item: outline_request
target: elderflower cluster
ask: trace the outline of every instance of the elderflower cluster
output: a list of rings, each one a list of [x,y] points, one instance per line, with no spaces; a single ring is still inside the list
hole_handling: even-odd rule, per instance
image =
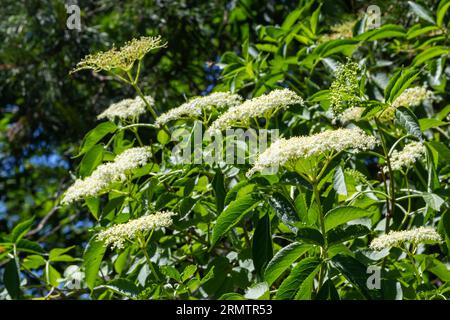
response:
[[[367,135],[362,129],[357,127],[350,129],[342,128],[335,130],[329,130],[309,136],[294,137],[289,139],[280,139],[273,143],[271,146],[258,156],[253,168],[246,174],[250,176],[256,172],[269,168],[285,164],[289,161],[316,156],[329,152],[340,152],[347,149],[353,149],[357,151],[371,149],[375,147],[377,143],[376,139],[372,136]]]
[[[207,96],[194,98],[176,108],[172,109],[158,117],[155,122],[155,125],[159,127],[171,121],[180,119],[185,117],[190,118],[201,115],[203,110],[209,110],[214,107],[220,110],[229,108],[234,107],[242,103],[242,97],[237,94],[233,94],[229,92],[216,92]]]
[[[80,61],[77,65],[71,72],[72,73],[86,69],[91,69],[97,72],[102,71],[109,71],[113,69],[120,69],[126,71],[130,70],[135,62],[142,59],[146,54],[152,50],[166,46],[166,43],[163,43],[160,36],[155,37],[142,37],[139,39],[134,39],[126,43],[125,45],[118,49],[114,47],[108,51],[100,52],[91,55],[87,55],[84,59]]]
[[[424,156],[426,152],[426,148],[422,143],[418,142],[411,142],[404,147],[402,151],[394,150],[391,155],[391,168],[394,170],[399,170],[403,167],[408,167]],[[385,166],[384,171],[387,171],[387,168]]]
[[[238,123],[248,124],[249,121],[265,115],[269,116],[281,109],[287,109],[289,106],[297,104],[303,104],[303,99],[294,92],[288,89],[276,89],[267,94],[245,101],[243,104],[232,107],[213,122],[210,128],[208,129],[209,133],[217,131],[223,131],[235,124]]]
[[[331,109],[336,116],[340,114],[345,109],[350,105],[354,106],[358,104],[360,100],[359,95],[358,74],[360,69],[357,63],[349,61],[344,64],[340,64],[336,71],[335,75],[335,79],[330,87],[330,105]]]
[[[98,120],[107,118],[108,120],[113,121],[116,117],[122,120],[137,117],[142,114],[146,113],[146,105],[144,101],[141,97],[138,96],[134,99],[125,99],[118,102],[112,104],[105,110],[97,116]],[[145,98],[152,107],[154,104],[154,99],[150,96],[145,96]]]
[[[126,180],[126,174],[132,170],[146,164],[151,155],[150,147],[138,147],[136,148],[131,148],[123,152],[116,157],[113,162],[110,162],[102,164],[95,169],[91,175],[83,179],[77,179],[72,186],[69,187],[62,200],[62,204],[69,204],[85,197],[93,197],[105,192],[113,183]]]
[[[364,109],[363,107],[352,107],[348,109],[345,109],[339,116],[339,120],[343,123],[347,123],[351,121],[356,121],[356,122],[360,120]]]
[[[325,35],[321,37],[320,42],[324,42],[332,40],[352,38],[353,36],[353,28],[356,22],[353,20],[349,20],[339,24],[334,25],[330,27],[331,32],[330,33]]]
[[[175,213],[168,211],[163,211],[161,212],[157,212],[153,214],[148,214],[136,219],[131,220],[125,223],[119,224],[100,232],[97,236],[97,239],[103,242],[105,246],[110,246],[113,248],[123,249],[126,242],[134,240],[140,236],[151,230],[163,227],[169,227],[173,222],[171,218]]]
[[[399,106],[408,107],[415,107],[421,105],[424,101],[429,100],[434,100],[435,98],[433,92],[428,90],[424,87],[415,87],[413,88],[409,88],[403,91],[394,101],[391,106],[390,106],[384,110],[380,117],[380,120],[385,121],[390,121],[394,119],[395,115],[395,111]]]
[[[370,249],[379,251],[386,248],[397,247],[406,242],[414,244],[425,243],[440,243],[442,240],[441,236],[431,227],[419,227],[411,230],[405,231],[392,231],[373,240],[370,245]]]

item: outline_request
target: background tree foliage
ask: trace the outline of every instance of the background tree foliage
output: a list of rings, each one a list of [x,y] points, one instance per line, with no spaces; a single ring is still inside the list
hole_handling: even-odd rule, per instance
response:
[[[160,292],[142,280],[145,269],[126,265],[129,250],[114,256],[114,263],[101,266],[108,279],[97,292],[90,291],[99,280],[84,273],[86,284],[81,290],[71,290],[70,283],[81,269],[68,268],[104,256],[103,247],[90,240],[95,222],[91,206],[60,207],[60,196],[71,182],[68,170],[75,176],[81,159],[74,157],[85,134],[96,125],[96,115],[113,102],[135,95],[131,87],[122,85],[107,74],[90,72],[68,74],[75,64],[88,53],[107,49],[143,35],[161,35],[169,43],[167,48],[146,56],[140,81],[142,91],[155,97],[157,114],[181,104],[189,97],[208,94],[214,90],[232,90],[247,98],[255,97],[276,88],[289,87],[305,99],[310,106],[300,115],[293,115],[290,124],[280,128],[286,136],[309,134],[317,123],[325,127],[333,125],[326,115],[330,98],[328,90],[338,64],[350,57],[364,66],[361,90],[371,101],[386,98],[393,75],[403,67],[421,73],[414,79],[416,84],[426,83],[441,99],[433,108],[425,106],[414,110],[419,129],[430,142],[434,168],[433,186],[424,185],[427,195],[408,205],[419,208],[426,204],[426,213],[410,225],[431,221],[447,232],[448,173],[448,130],[444,122],[447,112],[448,1],[372,1],[381,8],[382,26],[376,31],[367,30],[364,25],[366,4],[362,1],[107,1],[78,1],[82,14],[81,32],[66,29],[67,12],[62,1],[6,1],[2,3],[5,18],[0,23],[0,79],[2,117],[0,121],[0,231],[6,242],[13,241],[20,250],[14,259],[8,259],[11,248],[0,244],[0,276],[6,288],[1,294],[12,298],[41,297],[59,290],[73,297],[112,298],[125,297],[154,298],[183,297],[268,298],[268,285],[281,285],[280,274],[268,274],[266,267],[274,253],[286,248],[287,242],[279,241],[260,247],[254,244],[268,242],[267,233],[289,234],[289,228],[265,212],[287,211],[298,217],[309,203],[298,198],[290,199],[283,182],[265,181],[253,182],[244,190],[227,188],[227,177],[207,170],[180,176],[180,184],[169,180],[180,193],[174,198],[156,198],[157,207],[172,208],[177,199],[187,206],[192,202],[191,191],[204,192],[217,214],[239,196],[249,201],[248,211],[254,203],[245,196],[266,190],[271,197],[257,216],[239,221],[243,225],[230,230],[227,242],[220,244],[229,250],[231,245],[240,249],[225,258],[219,250],[213,260],[208,260],[209,252],[200,244],[211,239],[199,237],[196,223],[206,223],[207,209],[196,209],[196,220],[176,226],[191,228],[193,240],[179,249],[190,257],[179,266],[163,265],[158,273],[169,279],[174,292]],[[396,281],[401,275],[390,269],[384,292],[374,294],[367,291],[348,269],[362,268],[347,256],[335,258],[331,273],[339,271],[346,277],[339,284],[350,281],[356,290],[338,287],[341,298],[418,298],[413,291],[423,286],[423,298],[447,297],[446,288],[450,273],[446,267],[448,250],[446,246],[433,250],[439,259],[422,255],[417,263],[437,289],[404,280],[401,291]],[[380,165],[373,156],[357,163],[357,168],[371,180],[380,181]],[[311,258],[302,260],[291,272],[284,273],[287,287],[295,273],[309,270],[314,273],[319,262]],[[296,283],[294,292],[281,290],[275,298],[300,298],[310,287]],[[317,298],[337,298],[335,285],[329,280],[317,294]],[[294,242],[289,247],[297,258],[311,249],[309,244]],[[325,199],[324,210],[331,209],[333,201],[343,201],[338,195],[330,193]],[[142,134],[146,142],[155,141],[157,133],[146,131]],[[361,239],[350,240],[351,251],[363,244]],[[426,167],[418,166],[415,170],[424,177],[429,177]],[[156,234],[165,247],[170,247],[172,240]],[[404,216],[398,215],[392,223],[401,227]],[[381,218],[381,210],[372,217],[373,227]],[[304,230],[303,238],[314,238],[314,231]],[[17,265],[26,267],[37,272],[18,271]],[[392,145],[396,137],[388,134],[388,143]],[[227,274],[221,282],[213,274]],[[356,258],[369,260],[358,250]],[[32,287],[40,281],[44,278],[45,286]],[[148,250],[153,254],[156,250],[152,245]],[[141,122],[151,122],[151,117],[145,118]],[[281,123],[287,123],[288,118],[280,118]],[[334,250],[348,250],[343,245]],[[193,294],[199,286],[203,291]]]

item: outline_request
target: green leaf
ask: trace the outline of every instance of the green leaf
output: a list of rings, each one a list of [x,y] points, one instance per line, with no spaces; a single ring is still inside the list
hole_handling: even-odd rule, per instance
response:
[[[437,195],[433,193],[424,193],[422,196],[424,200],[433,210],[440,211],[441,206],[446,202],[443,199]]]
[[[341,226],[334,229],[328,232],[327,235],[328,243],[330,246],[334,244],[340,243],[366,235],[370,233],[370,230],[366,226],[362,225],[351,225],[347,226]]]
[[[16,243],[24,237],[25,235],[30,229],[34,220],[34,217],[33,217],[29,219],[21,222],[14,227],[11,233],[11,239],[12,243]]]
[[[431,257],[428,257],[431,262],[431,266],[427,267],[427,269],[438,277],[443,281],[448,282],[450,282],[450,270],[443,263],[436,259]]]
[[[215,172],[214,178],[212,184],[214,189],[216,202],[216,212],[220,214],[223,210],[225,203],[226,192],[225,187],[224,180],[224,176],[221,170],[219,169]]]
[[[328,279],[322,286],[319,291],[316,297],[316,300],[339,300],[340,298],[332,280]]]
[[[348,281],[352,283],[359,292],[367,299],[372,299],[371,295],[367,286],[367,268],[360,262],[354,258],[350,256],[343,254],[339,254],[334,256],[331,260],[333,264],[342,274]]]
[[[251,194],[249,194],[235,200],[230,203],[219,216],[215,225],[212,232],[211,242],[211,246],[214,246],[217,241],[227,232],[233,227],[251,210],[259,203],[259,199]]]
[[[304,243],[314,244],[316,245],[323,246],[324,244],[324,240],[322,235],[320,231],[316,229],[312,228],[303,227],[298,229],[297,234],[297,238]]]
[[[386,88],[384,93],[385,99],[387,103],[393,103],[397,97],[399,97],[403,91],[407,89],[410,85],[418,76],[420,72],[413,68],[401,70],[394,74],[394,75],[390,80]]]
[[[325,217],[325,229],[327,232],[332,229],[349,221],[362,218],[371,215],[371,212],[357,207],[349,206],[343,206],[337,207],[332,209],[328,211]]]
[[[182,282],[181,274],[179,272],[176,268],[170,265],[163,265],[165,266],[161,266],[160,271],[166,276],[177,281],[178,282]]]
[[[109,282],[107,283],[109,284],[102,285],[95,287],[96,291],[98,289],[108,289],[116,293],[129,298],[134,298],[138,295],[140,291],[134,283],[127,279],[121,278],[117,279],[115,279]]]
[[[433,31],[439,30],[440,29],[436,26],[426,26],[422,28],[420,28],[420,25],[417,25],[418,29],[413,27],[408,30],[407,37],[408,40]]]
[[[346,196],[348,195],[345,178],[345,176],[341,166],[337,166],[334,173],[333,178],[333,187],[338,194]]]
[[[412,63],[412,66],[417,66],[427,61],[436,57],[442,57],[450,53],[450,51],[447,47],[439,46],[434,46],[432,47],[427,49],[415,57]]]
[[[31,241],[26,239],[21,239],[16,243],[16,247],[18,251],[26,252],[31,253],[36,253],[41,254],[45,253],[45,250],[36,242]]]
[[[164,130],[159,130],[157,134],[157,139],[160,144],[165,145],[170,142],[170,135]]]
[[[81,177],[85,177],[90,175],[97,166],[102,162],[103,158],[104,147],[101,145],[96,145],[93,147],[84,155],[82,160],[80,164],[79,174]]]
[[[389,38],[405,37],[405,31],[403,27],[399,25],[390,24],[386,24],[379,28],[365,32],[355,37],[356,40],[365,41],[372,41]]]
[[[435,22],[432,16],[431,12],[430,12],[422,6],[414,2],[410,1],[408,1],[408,3],[411,8],[416,15],[421,18],[433,24],[435,24]]]
[[[58,248],[52,249],[49,253],[49,260],[52,261],[57,261],[58,258],[62,256],[69,251],[75,247],[76,246],[70,246],[72,247],[64,248]]]
[[[22,265],[27,268],[30,269],[37,269],[45,265],[46,264],[46,260],[40,255],[29,255],[23,260]]]
[[[88,243],[83,256],[84,260],[85,276],[88,287],[93,291],[98,274],[99,268],[105,252],[106,251],[106,247],[102,241],[98,241],[94,236]]]
[[[292,270],[290,274],[282,283],[278,289],[276,294],[275,299],[282,300],[289,299],[293,298],[299,289],[303,282],[307,279],[309,275],[313,273],[319,268],[320,262],[319,258],[315,257],[307,258],[300,261]]]
[[[94,218],[98,221],[99,217],[100,205],[100,200],[101,199],[92,197],[90,198],[86,198],[85,201],[86,204]]]
[[[278,251],[272,259],[268,264],[265,270],[264,274],[264,278],[266,282],[270,285],[281,276],[284,271],[291,267],[294,262],[301,256],[307,252],[312,247],[306,244],[302,244],[298,242],[294,242],[285,247]]]
[[[113,122],[102,122],[93,129],[87,133],[85,137],[79,153],[77,156],[79,156],[85,153],[89,150],[108,134],[113,132],[116,131],[117,127]]]
[[[219,300],[246,300],[246,298],[240,294],[236,293],[226,293],[224,294],[217,299]]]
[[[270,298],[269,287],[267,283],[265,282],[260,282],[262,283],[257,283],[247,289],[244,297],[247,299],[256,300],[267,300]]]
[[[314,279],[316,275],[319,271],[319,268],[315,268],[302,283],[300,287],[295,296],[295,300],[311,300],[312,293],[314,290],[314,286],[313,288],[314,283]]]
[[[3,276],[3,282],[8,292],[12,299],[19,299],[21,295],[20,288],[20,280],[19,273],[15,259],[11,259],[6,263]]]
[[[197,270],[197,266],[195,265],[189,265],[187,266],[186,266],[182,274],[182,281],[184,282],[190,278]]]
[[[448,0],[441,0],[439,4],[437,9],[436,16],[436,24],[440,27],[442,27],[445,15],[448,10],[448,9],[450,6],[450,1]]]
[[[281,26],[282,29],[287,30],[288,30],[294,25],[301,15],[303,10],[301,9],[296,9],[292,11],[291,11],[283,22]]]
[[[47,261],[45,269],[45,276],[47,280],[52,286],[57,287],[59,284],[59,280],[62,278],[60,273]]]
[[[257,275],[262,275],[265,267],[270,260],[273,256],[272,240],[269,214],[267,212],[258,222],[256,228],[253,235],[252,244],[252,254],[254,266],[256,271]]]
[[[423,139],[421,130],[416,117],[412,111],[405,107],[398,107],[395,111],[396,121],[404,128],[405,128],[408,133],[416,137],[422,141]]]
[[[294,233],[297,232],[297,228],[292,225],[301,221],[296,211],[294,204],[280,192],[274,192],[270,198],[269,197],[269,202],[272,207],[281,221],[293,231]]]
[[[426,142],[426,144],[436,151],[437,151],[440,158],[442,158],[444,163],[450,163],[450,149],[446,147],[443,143],[435,141],[428,141],[430,142]]]
[[[436,119],[430,118],[425,118],[423,119],[419,119],[418,121],[421,131],[425,131],[431,128],[447,125],[449,123],[447,122]]]

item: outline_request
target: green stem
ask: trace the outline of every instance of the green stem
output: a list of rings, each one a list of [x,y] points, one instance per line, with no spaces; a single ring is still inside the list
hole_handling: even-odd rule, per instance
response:
[[[395,206],[395,187],[394,176],[390,160],[389,152],[387,148],[387,144],[379,122],[376,118],[376,123],[379,130],[379,134],[380,134],[383,151],[385,155],[385,160],[388,168],[390,184],[389,182],[389,191],[385,183],[386,193],[389,194],[388,208],[386,216],[385,233],[388,233],[390,229],[390,219],[394,216]]]
[[[153,232],[152,232],[147,240],[148,241],[145,241],[141,238],[139,238],[140,246],[143,253],[151,271],[154,276],[155,280],[159,283],[161,282],[161,279],[159,277],[149,256],[146,248],[149,240],[151,237]]]
[[[320,225],[321,232],[323,236],[324,240],[324,244],[321,249],[321,258],[325,261],[328,257],[328,244],[326,234],[325,223],[325,219],[322,206],[321,204],[319,190],[318,185],[318,181],[314,180],[312,184],[313,188],[314,198],[317,205],[318,205]],[[326,269],[326,264],[322,264],[320,268],[318,283],[318,287],[317,290],[319,291],[322,286],[324,280]]]

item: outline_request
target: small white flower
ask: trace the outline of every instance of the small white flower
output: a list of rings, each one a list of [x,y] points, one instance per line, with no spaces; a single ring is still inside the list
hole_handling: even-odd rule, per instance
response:
[[[403,167],[408,167],[415,163],[417,159],[423,158],[426,153],[426,148],[422,143],[418,142],[411,142],[404,147],[402,151],[394,150],[391,155],[391,166],[392,170],[399,170]],[[387,167],[383,167],[385,172],[388,170]]]
[[[309,136],[294,137],[289,139],[280,139],[273,143],[271,146],[258,156],[253,168],[247,173],[248,177],[257,171],[261,171],[265,169],[286,164],[289,161],[294,161],[303,158],[320,155],[326,152],[339,152],[348,149],[353,149],[357,151],[362,150],[366,150],[374,148],[377,143],[376,139],[372,136],[367,135],[362,129],[357,127],[350,129],[342,128],[335,130],[329,130]]]
[[[420,227],[411,230],[405,231],[392,231],[373,240],[370,245],[370,249],[379,251],[386,248],[397,247],[403,243],[407,242],[415,244],[424,243],[440,243],[442,240],[441,236],[431,227]]]
[[[238,123],[248,124],[249,120],[257,118],[274,113],[281,109],[287,109],[289,106],[297,104],[303,104],[303,99],[294,92],[288,89],[284,89],[280,90],[278,89],[270,92],[270,93],[245,101],[243,104],[232,107],[213,122],[210,128],[208,129],[209,133],[217,131],[223,131]]]
[[[145,215],[139,218],[131,220],[127,222],[113,226],[101,232],[97,235],[97,239],[104,242],[105,246],[111,246],[113,250],[115,248],[123,249],[126,241],[133,241],[138,237],[153,229],[164,227],[169,227],[173,222],[171,218],[175,213],[168,211],[163,211],[152,214]]]
[[[343,123],[347,123],[351,121],[359,121],[364,110],[364,108],[362,107],[352,107],[348,109],[346,109],[340,114],[339,115],[339,120]]]
[[[122,120],[137,117],[142,114],[146,113],[146,105],[144,101],[141,97],[138,96],[134,99],[125,99],[119,102],[115,103],[111,105],[99,115],[97,117],[99,120],[107,118],[108,120],[113,121],[116,117]],[[150,96],[145,96],[147,101],[152,107],[154,104],[154,99]]]
[[[113,162],[110,162],[102,164],[95,169],[91,175],[83,179],[77,179],[72,186],[69,187],[64,196],[61,202],[63,204],[69,204],[83,198],[96,196],[106,192],[112,183],[125,180],[127,172],[146,164],[151,155],[150,147],[140,147],[138,148],[131,148],[118,155]]]
[[[397,108],[401,106],[408,107],[419,106],[422,102],[426,100],[431,100],[435,98],[432,92],[428,90],[424,87],[415,87],[413,88],[409,88],[403,91],[401,95],[395,99],[396,100],[392,103],[392,107]]]
[[[236,94],[233,94],[229,92],[216,92],[207,96],[194,98],[176,108],[172,109],[161,115],[155,120],[155,125],[159,127],[171,121],[176,120],[183,118],[193,118],[201,115],[203,110],[209,110],[213,107],[218,108],[216,109],[221,110],[239,105],[242,101],[242,97]]]

